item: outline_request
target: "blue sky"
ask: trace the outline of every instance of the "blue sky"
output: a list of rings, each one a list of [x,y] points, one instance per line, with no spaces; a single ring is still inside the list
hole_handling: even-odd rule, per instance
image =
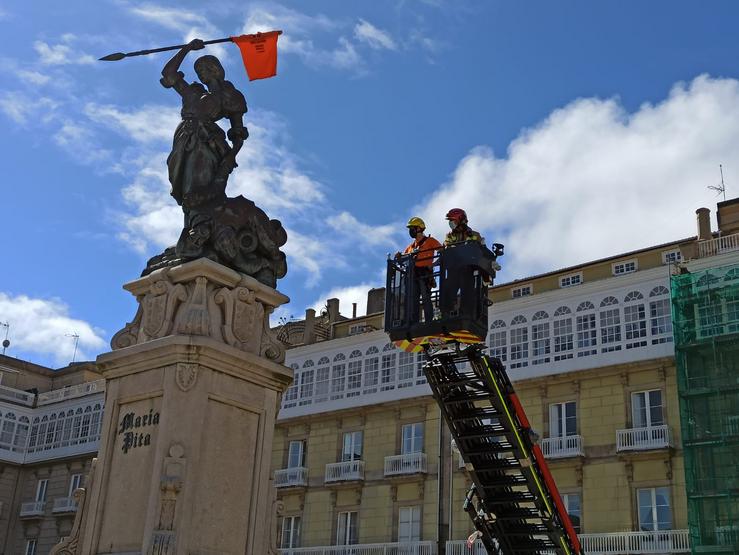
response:
[[[175,240],[181,225],[180,211],[168,194],[164,162],[178,118],[178,98],[157,82],[167,54],[107,63],[95,61],[101,55],[281,27],[278,77],[249,84],[235,45],[209,49],[223,58],[228,78],[247,95],[249,137],[228,190],[253,199],[288,229],[289,274],[278,287],[293,299],[278,315],[299,317],[308,306],[321,306],[328,296],[340,296],[344,314],[356,300],[362,313],[366,288],[383,284],[384,256],[406,244],[405,221],[414,213],[423,216],[436,234],[444,233],[444,212],[455,205],[468,209],[473,227],[508,247],[501,279],[507,280],[694,234],[694,208],[714,205],[719,163],[723,163],[730,197],[739,183],[739,85],[736,66],[739,44],[734,28],[739,9],[735,2],[451,2],[447,0],[351,2],[155,2],[151,1],[0,2],[1,77],[3,260],[0,284],[0,322],[10,323],[11,355],[56,366],[71,360],[74,333],[79,334],[80,357],[94,357],[135,312],[135,302],[120,286],[139,275],[147,259]],[[192,79],[192,58],[182,66]]]

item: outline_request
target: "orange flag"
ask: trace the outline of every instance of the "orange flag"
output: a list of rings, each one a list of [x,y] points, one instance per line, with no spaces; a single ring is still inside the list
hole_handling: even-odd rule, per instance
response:
[[[261,33],[231,37],[231,40],[239,47],[249,80],[264,79],[276,75],[277,65],[277,40],[282,31],[271,31],[266,33]]]

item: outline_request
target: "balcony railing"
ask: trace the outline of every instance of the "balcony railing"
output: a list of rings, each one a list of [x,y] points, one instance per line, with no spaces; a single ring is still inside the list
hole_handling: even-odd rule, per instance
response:
[[[6,386],[0,385],[0,399],[6,400],[31,407],[34,406],[35,394],[19,390]]]
[[[739,250],[739,233],[698,242],[699,258],[718,255],[717,254]]]
[[[390,476],[414,474],[427,472],[427,458],[425,453],[419,452],[385,457],[384,464],[384,476]]]
[[[274,475],[274,485],[279,488],[286,487],[307,486],[307,467],[294,467],[280,470],[275,470]]]
[[[38,399],[37,404],[42,405],[87,395],[105,390],[105,379],[95,380],[97,381],[86,382],[81,384],[38,394]]]
[[[283,549],[279,550],[280,555],[436,555],[437,551],[436,546],[436,542],[430,541],[420,541],[418,542],[395,543],[360,544],[339,546],[327,546]]]
[[[685,553],[690,552],[689,530],[666,530],[655,532],[628,532],[589,534],[582,534],[578,536],[584,553],[588,555],[636,555]],[[475,542],[472,550],[467,549],[464,540],[446,542],[446,555],[487,555],[487,551],[479,540]]]
[[[617,451],[632,451],[658,449],[672,446],[672,441],[670,429],[667,425],[660,425],[649,427],[617,430]]]
[[[364,479],[364,461],[359,460],[350,461],[327,464],[325,472],[325,483],[339,482],[344,481],[355,481]]]
[[[77,511],[77,503],[73,497],[64,497],[62,498],[56,498],[53,504],[52,513],[64,513],[73,512]]]
[[[21,503],[20,513],[20,517],[34,517],[43,516],[46,502],[44,501],[34,501],[34,502]]]
[[[582,436],[578,435],[550,438],[541,439],[540,444],[543,453],[546,458],[552,459],[572,457],[583,456],[582,441]]]

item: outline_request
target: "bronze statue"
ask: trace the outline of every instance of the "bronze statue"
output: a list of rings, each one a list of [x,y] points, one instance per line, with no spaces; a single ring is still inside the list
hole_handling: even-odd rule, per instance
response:
[[[179,69],[187,53],[204,48],[203,40],[195,39],[179,50],[163,68],[161,83],[164,87],[174,89],[182,98],[181,122],[175,132],[172,149],[167,161],[171,193],[184,212],[184,227],[176,246],[151,259],[142,275],[162,267],[174,265],[196,258],[207,257],[255,278],[273,288],[287,270],[285,255],[279,249],[287,240],[286,232],[278,220],[270,220],[264,212],[244,197],[228,198],[225,191],[229,176],[237,165],[236,157],[248,135],[242,119],[248,108],[243,94],[225,79],[225,72],[219,60],[210,54],[195,60],[194,68],[201,82],[188,83]],[[231,126],[225,133],[217,122],[226,118]]]

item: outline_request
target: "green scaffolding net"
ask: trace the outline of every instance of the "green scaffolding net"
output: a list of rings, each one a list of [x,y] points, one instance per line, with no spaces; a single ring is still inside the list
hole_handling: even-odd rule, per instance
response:
[[[671,292],[682,433],[685,463],[689,526],[693,553],[739,553],[739,264],[673,276],[671,283]]]

